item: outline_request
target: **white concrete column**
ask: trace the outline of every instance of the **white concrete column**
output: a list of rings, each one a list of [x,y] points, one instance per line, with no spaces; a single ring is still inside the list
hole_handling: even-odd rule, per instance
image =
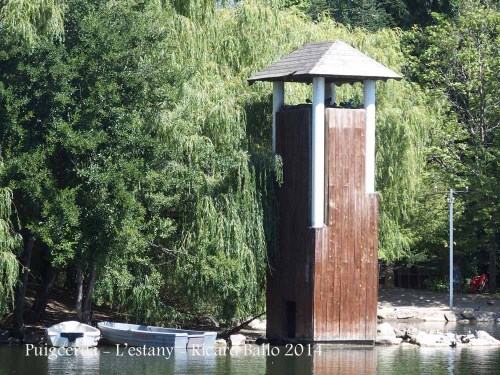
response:
[[[375,117],[375,104],[376,80],[364,80],[364,107],[366,111],[365,117],[366,129],[365,163],[365,189],[366,193],[375,193]]]
[[[281,108],[284,104],[284,82],[275,81],[273,84],[273,97],[272,132],[272,149],[274,155],[276,152],[276,114]]]
[[[313,77],[313,93],[312,116],[312,186],[311,219],[311,226],[314,228],[321,228],[324,224],[324,176],[325,172],[324,168],[325,164],[325,129],[324,125],[325,115],[325,77]]]
[[[333,105],[335,102],[335,94],[336,96],[335,88],[335,84],[333,83],[331,83],[326,85],[325,101],[326,101],[326,99],[330,98],[330,102],[325,104],[329,105]]]

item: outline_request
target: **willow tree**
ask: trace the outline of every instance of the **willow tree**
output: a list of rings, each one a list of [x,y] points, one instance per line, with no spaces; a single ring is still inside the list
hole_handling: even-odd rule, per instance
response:
[[[27,203],[19,208],[22,225],[28,224],[35,237],[50,248],[53,262],[59,268],[80,267],[96,303],[109,303],[131,320],[162,323],[213,314],[227,323],[263,311],[267,254],[276,241],[273,212],[270,84],[247,85],[246,78],[307,42],[341,38],[396,71],[404,65],[399,31],[383,30],[373,33],[342,26],[327,18],[314,23],[298,11],[268,5],[261,1],[249,1],[225,8],[193,9],[198,2],[122,2],[74,0],[66,2],[64,41],[42,43],[32,50],[3,44],[2,77],[2,143],[9,174],[5,180]],[[417,87],[405,81],[378,84],[379,143],[377,181],[381,196],[380,256],[391,261],[408,255],[414,240],[410,223],[418,203],[415,197],[423,184],[421,176],[430,127],[439,125],[438,107]],[[289,85],[287,102],[303,102],[310,94],[310,87]],[[362,89],[358,86],[341,86],[338,98],[361,100]],[[36,216],[20,209],[24,207],[37,207]]]
[[[63,19],[65,5],[63,0],[0,0],[0,24],[3,32],[19,38],[19,39],[27,42],[32,45],[36,42],[47,37],[61,38],[64,32]]]
[[[18,270],[18,265],[16,256],[14,250],[19,244],[19,237],[14,233],[10,222],[12,209],[12,191],[8,188],[0,188],[0,315],[5,313],[13,302],[13,298],[14,288],[17,282]],[[2,173],[3,166],[0,161],[0,173]]]

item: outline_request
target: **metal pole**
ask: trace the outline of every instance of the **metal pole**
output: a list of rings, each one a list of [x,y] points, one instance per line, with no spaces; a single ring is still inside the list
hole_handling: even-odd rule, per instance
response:
[[[454,190],[450,188],[449,197],[449,204],[450,208],[449,217],[449,253],[449,279],[450,299],[449,303],[450,309],[453,308],[453,205],[454,197],[453,199]]]

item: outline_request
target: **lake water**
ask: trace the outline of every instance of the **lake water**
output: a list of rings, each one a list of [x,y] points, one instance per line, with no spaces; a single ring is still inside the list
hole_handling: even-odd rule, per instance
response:
[[[322,374],[438,374],[500,374],[500,348],[421,348],[411,345],[403,345],[392,347],[359,347],[332,345],[326,345],[301,348],[269,347],[251,345],[231,352],[197,351],[175,352],[168,358],[168,353],[147,353],[155,356],[138,355],[136,348],[130,353],[122,347],[118,350],[113,346],[97,348],[79,352],[73,355],[34,356],[33,348],[28,355],[26,346],[20,347],[0,346],[0,374],[41,374],[152,374],[252,374]],[[500,325],[495,324],[473,325],[468,326],[433,324],[411,324],[422,330],[432,329],[462,333],[482,329],[500,340]]]

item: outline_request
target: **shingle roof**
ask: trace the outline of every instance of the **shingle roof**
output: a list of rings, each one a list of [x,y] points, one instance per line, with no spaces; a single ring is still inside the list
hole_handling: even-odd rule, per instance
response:
[[[382,80],[392,79],[401,80],[401,76],[342,41],[335,41],[308,43],[262,71],[255,74],[247,80],[251,84],[258,81],[312,82],[312,76],[324,76],[327,82],[346,83],[359,82],[367,79]]]

